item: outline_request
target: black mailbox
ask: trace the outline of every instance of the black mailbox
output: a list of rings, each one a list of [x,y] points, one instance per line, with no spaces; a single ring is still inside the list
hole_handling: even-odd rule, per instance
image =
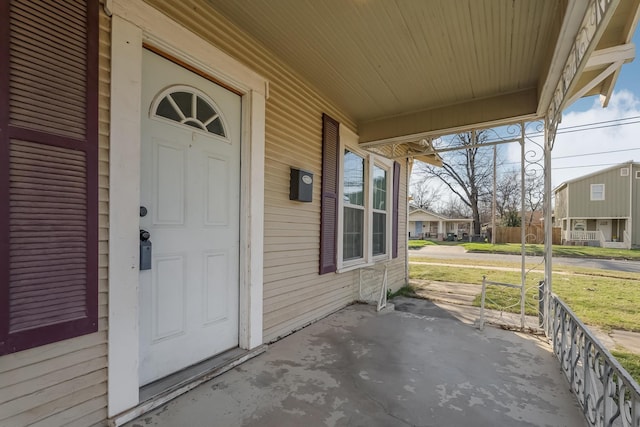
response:
[[[313,173],[295,168],[291,168],[290,175],[290,200],[294,200],[304,202],[312,202],[313,178]]]

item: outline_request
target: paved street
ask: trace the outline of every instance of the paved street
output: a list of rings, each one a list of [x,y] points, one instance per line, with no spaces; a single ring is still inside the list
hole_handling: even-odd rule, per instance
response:
[[[430,245],[417,250],[409,250],[409,257],[421,256],[433,258],[453,260],[459,259],[478,260],[507,261],[519,262],[520,255],[495,254],[479,253],[469,253],[461,246],[446,246]],[[640,261],[611,260],[579,258],[553,257],[553,265],[567,265],[588,268],[628,272],[640,272]],[[542,257],[536,256],[527,256],[527,262],[536,263],[542,263]]]

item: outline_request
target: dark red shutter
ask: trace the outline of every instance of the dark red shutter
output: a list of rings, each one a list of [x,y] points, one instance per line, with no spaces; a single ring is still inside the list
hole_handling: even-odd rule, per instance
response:
[[[394,162],[393,173],[393,213],[392,222],[392,258],[398,258],[398,247],[399,225],[399,200],[400,178],[400,170],[401,168],[399,162]]]
[[[0,319],[0,354],[5,354],[97,331],[98,190],[97,186],[98,78],[98,0],[10,0],[1,2],[0,21]]]
[[[321,213],[320,250],[320,263],[319,274],[323,274],[336,271],[337,267],[337,230],[338,208],[338,172],[340,155],[339,150],[339,123],[327,115],[323,113],[322,150],[322,168]]]

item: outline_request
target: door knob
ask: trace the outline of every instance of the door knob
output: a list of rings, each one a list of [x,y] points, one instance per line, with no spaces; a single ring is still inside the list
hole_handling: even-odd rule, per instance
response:
[[[148,231],[141,229],[140,232],[140,240],[142,241],[146,241],[150,238],[150,234]]]

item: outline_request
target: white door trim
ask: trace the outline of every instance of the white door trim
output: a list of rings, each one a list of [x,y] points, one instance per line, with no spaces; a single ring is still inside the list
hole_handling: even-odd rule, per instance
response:
[[[240,319],[239,342],[241,348],[250,349],[262,344],[264,189],[265,100],[268,88],[267,80],[158,11],[141,0],[114,0],[112,4],[111,56],[109,236],[108,393],[108,416],[112,417],[139,404],[138,365],[138,296],[140,173],[141,91],[142,43],[151,45],[204,72],[241,94],[242,100],[241,191],[240,221]]]

